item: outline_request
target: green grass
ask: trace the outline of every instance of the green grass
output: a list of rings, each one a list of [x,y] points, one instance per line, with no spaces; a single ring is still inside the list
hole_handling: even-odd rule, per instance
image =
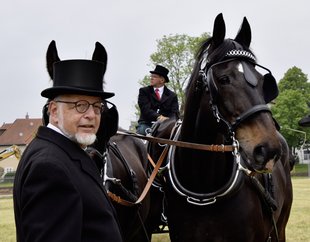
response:
[[[294,165],[294,167],[292,173],[293,177],[296,173],[296,175],[299,174],[307,175],[308,174],[308,170],[309,166],[308,164],[298,164]]]
[[[310,178],[292,178],[293,183],[294,199],[290,217],[286,230],[287,238],[287,242],[310,242]],[[15,236],[15,229],[13,207],[13,202],[12,198],[2,198],[0,201],[0,242],[12,242],[16,241]],[[169,234],[157,234],[153,236],[153,242],[169,242]]]
[[[16,241],[15,230],[15,225],[13,207],[13,199],[11,198],[4,198],[0,199],[0,242],[11,242]]]
[[[289,220],[286,230],[287,238],[287,242],[305,241],[310,242],[310,179],[308,178],[292,178],[293,186],[293,203]]]
[[[11,182],[2,182],[4,183],[0,183],[0,188],[5,188],[10,187],[8,188],[13,187],[13,183]]]

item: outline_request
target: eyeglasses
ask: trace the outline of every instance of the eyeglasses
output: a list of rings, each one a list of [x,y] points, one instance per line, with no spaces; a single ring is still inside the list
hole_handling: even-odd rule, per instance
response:
[[[85,113],[89,108],[91,106],[92,106],[95,114],[101,114],[103,111],[104,113],[105,107],[106,106],[104,103],[100,102],[96,102],[92,103],[92,104],[85,100],[82,100],[74,102],[58,100],[54,100],[55,102],[71,104],[74,104],[74,106],[77,112],[81,113]]]

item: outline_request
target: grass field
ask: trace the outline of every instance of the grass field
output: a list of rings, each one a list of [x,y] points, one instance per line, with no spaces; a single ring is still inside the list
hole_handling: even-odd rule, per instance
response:
[[[287,227],[287,242],[310,242],[310,178],[293,178],[294,199],[290,218]],[[0,242],[15,242],[15,230],[13,208],[13,203],[12,198],[2,198],[0,201]],[[152,241],[159,242],[166,242],[170,241],[168,234],[162,234],[160,235],[154,235]]]
[[[309,165],[307,164],[295,164],[293,169],[291,173],[293,177],[294,176],[298,176],[302,175],[304,176],[306,175],[307,177],[308,173]]]

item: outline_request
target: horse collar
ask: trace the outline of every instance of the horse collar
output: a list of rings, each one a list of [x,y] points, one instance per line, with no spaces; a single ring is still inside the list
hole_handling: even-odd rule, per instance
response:
[[[244,171],[251,172],[243,167],[241,163],[241,157],[239,153],[239,148],[238,141],[234,139],[236,149],[232,152],[234,157],[234,165],[233,170],[231,176],[229,180],[223,187],[216,191],[211,193],[198,193],[190,191],[183,186],[180,182],[177,176],[175,169],[174,161],[176,146],[171,146],[169,150],[168,156],[167,158],[168,162],[166,167],[168,171],[168,179],[172,186],[175,191],[180,195],[186,198],[187,202],[194,205],[203,206],[210,205],[215,203],[219,200],[223,199],[237,192],[240,188],[242,183]],[[182,125],[180,125],[177,130],[173,140],[178,140],[180,133]]]

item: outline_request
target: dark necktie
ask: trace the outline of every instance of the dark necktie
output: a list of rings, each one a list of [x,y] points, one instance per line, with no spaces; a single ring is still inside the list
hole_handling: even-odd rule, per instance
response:
[[[158,100],[162,99],[160,97],[159,89],[157,88],[156,87],[155,92],[156,96]]]

